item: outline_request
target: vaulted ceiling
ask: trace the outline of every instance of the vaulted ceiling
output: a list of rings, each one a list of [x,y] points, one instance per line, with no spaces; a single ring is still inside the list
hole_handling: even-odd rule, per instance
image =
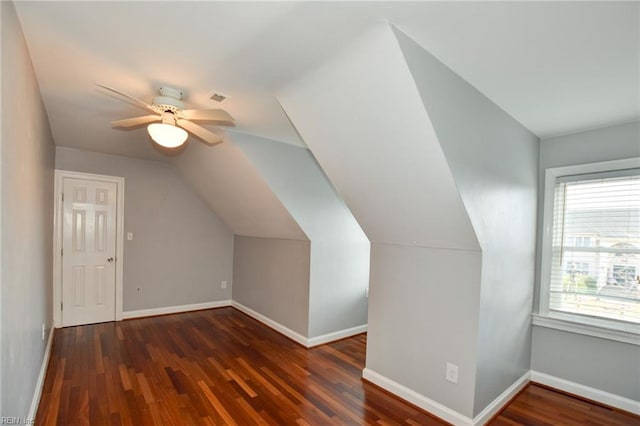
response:
[[[155,150],[143,128],[127,132],[111,129],[110,120],[145,114],[140,110],[97,91],[93,83],[104,83],[150,102],[161,83],[185,89],[189,106],[201,108],[225,107],[237,120],[236,130],[295,145],[305,146],[273,95],[276,91],[317,66],[376,23],[386,20],[398,27],[540,137],[577,131],[637,119],[640,115],[640,4],[636,2],[617,3],[541,2],[474,2],[470,3],[448,2],[257,2],[18,2],[17,6],[57,145],[160,160],[164,156]],[[230,96],[222,105],[207,98],[212,89]],[[379,103],[387,102],[387,93],[378,93]]]

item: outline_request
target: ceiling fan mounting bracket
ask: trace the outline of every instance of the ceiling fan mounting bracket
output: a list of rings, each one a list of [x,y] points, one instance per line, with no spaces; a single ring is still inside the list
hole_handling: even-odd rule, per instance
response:
[[[161,95],[154,98],[152,107],[160,114],[167,111],[175,113],[180,110],[185,109],[185,104],[179,100],[185,95],[182,90],[177,89],[166,86],[163,86],[158,89]]]
[[[166,86],[161,86],[159,89],[161,96],[166,97],[172,98],[178,100],[182,99],[184,95],[184,91]]]

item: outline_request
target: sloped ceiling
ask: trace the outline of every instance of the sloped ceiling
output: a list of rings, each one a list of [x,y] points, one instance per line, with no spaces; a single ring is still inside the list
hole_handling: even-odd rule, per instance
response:
[[[149,101],[161,83],[186,89],[190,107],[217,107],[206,95],[215,89],[232,97],[222,105],[237,118],[237,130],[296,145],[303,144],[273,98],[274,91],[309,71],[375,23],[385,20],[397,26],[540,137],[636,119],[640,116],[639,2],[407,2],[22,2],[17,6],[57,145],[142,157],[163,158],[153,148],[143,128],[128,132],[110,129],[109,121],[145,113],[96,91],[94,82],[110,85]],[[379,93],[379,102],[386,102],[385,93]]]
[[[312,73],[281,90],[278,99],[298,130],[372,242],[413,246],[479,250],[479,244],[443,152],[392,29],[388,24],[381,24],[362,36],[346,50]],[[384,93],[390,102],[377,103],[378,93]],[[335,104],[332,99],[344,94],[344,101]],[[364,155],[368,161],[360,161]]]
[[[347,206],[336,192],[309,150],[284,144],[253,136],[241,134],[234,134],[233,141],[245,154],[263,177],[304,231],[312,241],[338,241],[342,243],[368,243],[368,240]]]
[[[247,157],[232,141],[233,135],[228,135],[226,142],[214,149],[199,143],[190,143],[183,154],[175,158],[175,163],[184,177],[236,235],[299,240],[308,240],[307,236],[280,200],[269,187],[267,182]]]
[[[392,22],[537,135],[548,136],[640,118],[639,3],[470,2],[100,2],[19,1],[15,4],[26,37],[56,145],[143,158],[174,161],[205,199],[236,234],[301,239],[307,238],[249,161],[232,146],[206,147],[193,140],[179,155],[166,155],[152,144],[144,128],[127,131],[111,129],[110,121],[146,113],[96,90],[95,83],[107,84],[149,102],[162,84],[184,89],[189,108],[225,108],[236,118],[236,131],[298,146],[305,145],[274,97],[277,90],[305,77],[379,22]],[[370,98],[394,114],[394,94],[378,90]],[[231,97],[220,105],[207,97],[213,89]],[[359,150],[359,161],[366,162],[373,153],[366,149]],[[344,94],[335,90],[331,102],[341,104]],[[332,129],[332,121],[315,123]]]

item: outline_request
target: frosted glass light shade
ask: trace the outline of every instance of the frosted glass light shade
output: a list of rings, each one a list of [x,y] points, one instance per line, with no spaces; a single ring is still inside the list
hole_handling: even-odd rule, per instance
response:
[[[171,148],[179,147],[185,142],[188,137],[188,133],[184,130],[174,125],[162,123],[154,123],[147,126],[148,133],[155,142],[164,147]]]

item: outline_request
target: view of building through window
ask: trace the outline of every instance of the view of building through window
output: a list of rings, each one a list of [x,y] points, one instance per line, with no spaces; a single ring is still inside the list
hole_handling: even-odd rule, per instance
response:
[[[640,323],[640,171],[636,170],[627,175],[595,179],[575,180],[558,179],[555,189],[551,283],[549,308],[552,310]]]

